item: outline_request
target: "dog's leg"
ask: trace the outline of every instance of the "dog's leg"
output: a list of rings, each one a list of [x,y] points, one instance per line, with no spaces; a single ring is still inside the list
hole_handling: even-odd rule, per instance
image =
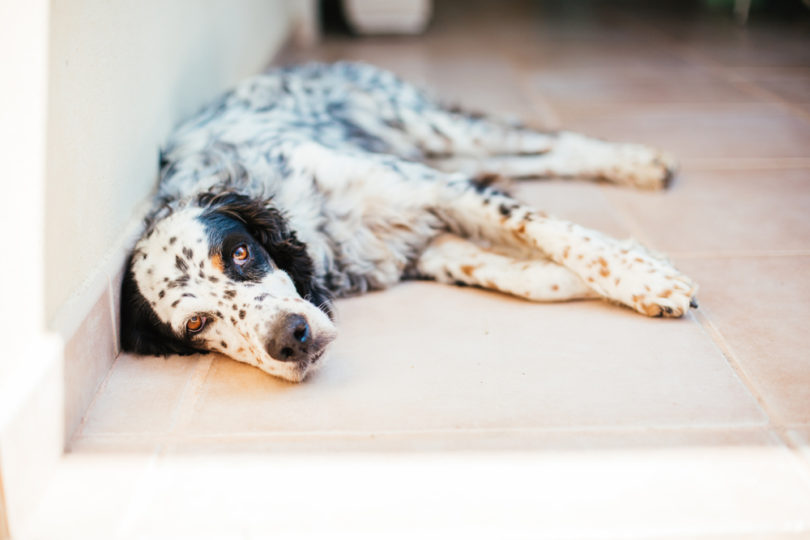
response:
[[[463,172],[471,176],[499,174],[511,177],[576,177],[604,180],[618,184],[648,189],[659,189],[667,186],[677,168],[673,158],[654,149],[638,144],[612,143],[571,132],[546,132],[495,118],[435,106],[413,111],[405,106],[398,111],[398,128],[413,140],[429,164],[446,172]]]
[[[473,238],[483,238],[496,244],[509,245],[538,250],[553,261],[568,268],[601,296],[619,302],[649,316],[681,317],[693,304],[697,286],[662,257],[653,254],[636,243],[616,240],[603,234],[566,221],[549,217],[518,202],[506,195],[488,188],[479,191],[471,183],[451,182],[446,185],[447,189],[435,211],[456,233]]]
[[[445,234],[436,238],[420,256],[416,263],[417,274],[443,283],[471,285],[502,292],[534,301],[558,301],[587,298],[599,298],[598,294],[584,283],[582,279],[570,270],[547,259],[521,260],[499,254],[481,247],[468,240],[452,234]]]
[[[667,187],[677,166],[672,158],[645,146],[636,144],[611,143],[570,132],[561,132],[550,137],[550,143],[546,152],[529,155],[521,153],[485,156],[455,155],[435,158],[429,161],[436,168],[449,172],[462,172],[471,176],[501,175],[512,178],[549,177],[571,178],[576,177],[604,180],[617,184],[646,189],[659,189]]]
[[[622,303],[650,316],[682,316],[688,309],[697,287],[667,261],[634,243],[622,242],[572,223],[546,216],[491,188],[481,187],[462,175],[447,175],[418,163],[398,160],[392,156],[376,154],[346,154],[312,143],[297,149],[289,160],[290,167],[310,177],[321,192],[330,194],[330,199],[348,213],[362,209],[364,214],[357,216],[359,223],[370,223],[379,229],[379,224],[399,220],[393,229],[420,230],[420,237],[444,227],[464,237],[489,241],[494,245],[513,246],[532,254],[532,259],[543,255],[573,272],[589,287],[601,296]],[[398,232],[389,238],[395,240],[404,233]],[[405,217],[413,223],[399,223]]]

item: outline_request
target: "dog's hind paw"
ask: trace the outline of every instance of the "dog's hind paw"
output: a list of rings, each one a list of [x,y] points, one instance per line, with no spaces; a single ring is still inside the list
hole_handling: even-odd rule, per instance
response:
[[[677,164],[675,159],[667,154],[643,145],[633,144],[615,144],[612,163],[604,168],[602,176],[607,180],[613,183],[651,190],[660,190],[669,186],[677,170]]]

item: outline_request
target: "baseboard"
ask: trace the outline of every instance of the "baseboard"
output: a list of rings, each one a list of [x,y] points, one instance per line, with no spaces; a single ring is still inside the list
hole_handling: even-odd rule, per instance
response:
[[[120,351],[118,334],[119,324],[120,289],[127,254],[142,231],[144,217],[151,203],[151,197],[137,208],[127,226],[97,269],[58,311],[50,326],[64,341],[63,377],[64,387],[64,447],[67,448],[69,441],[80,424],[84,414]]]

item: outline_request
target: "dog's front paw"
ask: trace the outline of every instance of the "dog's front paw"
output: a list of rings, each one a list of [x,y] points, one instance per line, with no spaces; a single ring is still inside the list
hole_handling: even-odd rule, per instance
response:
[[[677,164],[674,157],[646,146],[635,144],[613,144],[613,153],[610,165],[604,168],[601,175],[607,180],[617,184],[633,186],[638,188],[656,190],[665,188],[669,185],[677,170]]]
[[[642,286],[636,288],[636,293],[631,296],[631,306],[637,311],[650,317],[679,317],[683,315],[692,307],[697,307],[695,296],[697,289],[696,284],[686,276],[676,272],[668,273],[644,280]]]
[[[620,261],[621,272],[618,277],[618,283],[614,280],[618,294],[617,299],[640,313],[653,317],[681,317],[692,307],[697,307],[695,296],[698,287],[695,282],[680,272],[668,262],[647,254],[640,250],[634,250],[627,253]]]
[[[668,260],[631,241],[609,242],[591,259],[586,258],[587,265],[584,277],[586,282],[604,297],[628,306],[645,315],[653,317],[679,317],[685,314],[689,308],[697,306],[695,296],[698,287],[691,279],[677,270]]]

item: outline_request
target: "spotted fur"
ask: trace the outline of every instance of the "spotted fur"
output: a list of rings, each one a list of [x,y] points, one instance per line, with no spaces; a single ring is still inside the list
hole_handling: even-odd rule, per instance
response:
[[[663,188],[674,173],[671,159],[644,146],[609,143],[566,132],[548,133],[448,107],[385,70],[354,63],[304,65],[275,70],[246,80],[176,129],[162,154],[159,192],[145,232],[132,252],[123,285],[122,346],[142,354],[182,354],[217,351],[286,379],[300,381],[317,365],[336,333],[332,318],[331,298],[384,288],[410,276],[484,287],[540,301],[604,297],[651,316],[681,316],[693,302],[696,286],[664,259],[631,242],[623,242],[531,209],[502,192],[491,180],[496,176],[580,176],[647,188]]]

